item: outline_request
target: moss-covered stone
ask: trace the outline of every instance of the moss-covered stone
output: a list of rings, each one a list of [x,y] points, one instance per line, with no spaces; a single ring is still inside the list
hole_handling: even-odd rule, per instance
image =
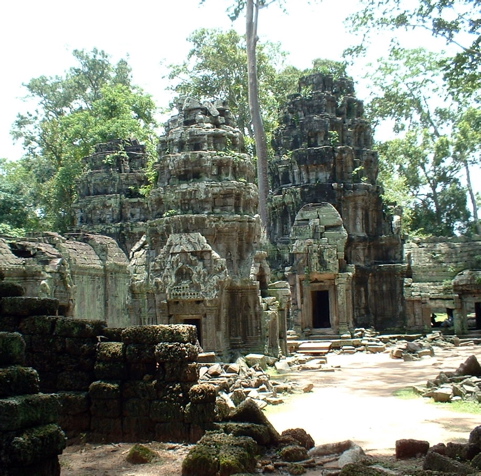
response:
[[[26,346],[21,334],[14,332],[0,332],[0,365],[8,365],[23,364],[25,360],[25,350]]]
[[[157,422],[167,422],[176,421],[180,422],[184,421],[184,408],[178,403],[167,402],[156,400],[151,403],[150,415],[153,420]]]
[[[124,360],[125,346],[122,342],[103,342],[98,344],[97,349],[97,360],[103,362],[121,362]]]
[[[78,370],[74,371],[70,370],[66,370],[58,373],[57,378],[57,389],[64,391],[87,391],[94,377],[93,373],[88,371],[84,371]],[[41,375],[41,386],[43,380],[42,373]]]
[[[197,341],[197,331],[195,326],[179,324],[176,325],[135,326],[129,327],[123,330],[122,335],[122,341],[127,344],[150,344],[154,345],[163,342],[174,342],[195,344]]]
[[[12,366],[10,367],[0,368],[0,398],[18,395],[29,394],[34,394],[39,392],[39,380],[38,373],[32,368],[20,366]]]
[[[119,382],[95,381],[90,385],[89,390],[89,394],[90,398],[95,399],[116,399],[120,398],[121,394],[121,386]]]
[[[0,461],[8,465],[29,465],[47,458],[51,456],[60,454],[66,445],[65,435],[59,426],[55,424],[50,424],[33,427],[10,435],[2,441],[2,446],[0,449]]]
[[[127,367],[124,362],[108,362],[96,361],[94,367],[94,374],[96,379],[103,380],[122,380],[128,378],[126,371]]]
[[[236,437],[219,432],[208,432],[190,452],[184,460],[182,468],[182,476],[218,476],[216,475],[229,476],[238,473],[250,473],[254,471],[256,464],[256,456],[258,453],[258,447],[255,441],[248,437]]]
[[[211,447],[198,444],[190,451],[183,461],[182,466],[182,476],[216,476],[218,473],[219,463],[216,448]]]
[[[205,428],[210,427],[215,419],[215,403],[194,403],[190,402],[192,403],[187,404],[185,411],[185,417],[187,422],[197,424]]]
[[[248,398],[240,404],[238,406],[229,418],[231,421],[261,424],[268,428],[271,439],[271,444],[276,444],[279,442],[280,436],[276,429],[275,429],[266,416],[259,408],[255,402],[250,398]]]
[[[296,441],[302,446],[308,450],[314,447],[315,443],[313,439],[304,429],[300,428],[294,429],[289,429],[282,432],[281,437],[285,437],[287,436],[291,437]]]
[[[158,362],[168,362],[179,361],[183,362],[186,361],[193,362],[197,359],[199,351],[199,346],[188,343],[177,343],[160,343],[156,345],[155,350],[155,357]]]
[[[269,429],[264,425],[256,424],[252,423],[232,422],[225,422],[215,425],[226,433],[230,434],[234,436],[247,436],[253,439],[260,445],[264,446],[269,445],[271,441],[270,436]]]
[[[37,425],[57,422],[60,409],[60,403],[57,395],[51,394],[34,394],[30,395],[23,395],[0,399],[0,431],[9,431],[32,427]]]
[[[217,394],[217,391],[215,386],[211,384],[207,383],[201,383],[191,387],[189,391],[189,398],[192,403],[215,403]]]
[[[279,453],[279,457],[283,460],[289,462],[295,462],[302,461],[308,459],[307,449],[302,446],[298,445],[290,445],[284,447],[280,449]]]
[[[22,334],[33,335],[52,335],[57,321],[60,318],[56,316],[32,316],[24,319],[22,321],[19,329]]]
[[[306,473],[306,469],[301,465],[300,464],[292,463],[287,466],[287,470],[289,474],[293,476],[302,475]]]
[[[156,363],[155,352],[155,346],[150,344],[130,344],[125,346],[125,357],[127,362],[132,363]]]
[[[7,297],[18,297],[22,296],[26,293],[25,292],[24,288],[20,285],[16,283],[8,282],[4,282],[0,281],[0,298]]]
[[[33,316],[52,315],[56,315],[59,303],[58,299],[50,298],[24,297],[3,297],[0,302],[0,315],[21,316]]]
[[[162,368],[161,372],[163,379],[167,382],[184,382],[197,383],[199,376],[199,372],[198,365],[195,363],[173,361],[171,362],[160,363],[158,369]]]
[[[127,462],[134,464],[146,464],[151,463],[159,458],[159,454],[146,446],[141,444],[135,444],[129,451],[126,457]]]
[[[90,400],[88,392],[59,392],[57,393],[62,410],[63,414],[73,415],[82,414],[89,411],[90,404]]]
[[[56,323],[54,333],[56,335],[65,337],[84,338],[91,338],[95,339],[99,336],[103,335],[103,331],[107,327],[105,321],[73,318],[59,318]]]

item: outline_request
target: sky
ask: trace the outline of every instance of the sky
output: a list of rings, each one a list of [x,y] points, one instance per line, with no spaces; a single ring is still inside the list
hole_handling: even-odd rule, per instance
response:
[[[167,81],[162,78],[166,71],[162,64],[180,63],[185,59],[191,45],[185,39],[198,28],[234,28],[244,33],[244,18],[232,24],[225,11],[231,0],[206,0],[202,6],[199,0],[84,0],[77,2],[66,0],[23,0],[2,2],[0,10],[3,21],[0,31],[0,59],[3,71],[0,81],[0,158],[17,159],[23,154],[20,144],[14,145],[10,130],[18,112],[27,112],[33,105],[22,100],[28,91],[21,85],[36,77],[62,75],[75,63],[71,53],[75,49],[91,50],[95,48],[106,51],[115,63],[126,56],[132,68],[134,83],[152,95],[158,107],[167,107],[173,93],[166,91]],[[341,59],[342,51],[354,41],[344,30],[343,21],[347,13],[355,9],[358,0],[326,0],[316,5],[304,0],[287,0],[288,15],[273,5],[260,12],[259,35],[261,39],[281,43],[283,50],[290,52],[287,62],[300,68],[309,68],[315,58]]]

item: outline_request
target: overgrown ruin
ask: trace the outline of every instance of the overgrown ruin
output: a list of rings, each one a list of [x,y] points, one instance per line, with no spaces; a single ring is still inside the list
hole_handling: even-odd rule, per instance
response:
[[[348,333],[357,327],[372,327],[383,332],[429,331],[433,312],[447,312],[453,315],[457,333],[465,331],[469,325],[481,327],[479,271],[481,242],[477,237],[405,241],[399,230],[400,215],[388,216],[377,179],[378,160],[369,123],[364,119],[362,102],[356,98],[351,80],[317,74],[300,79],[299,93],[290,97],[280,112],[280,125],[273,138],[275,156],[270,165],[271,191],[268,207],[272,226],[264,236],[257,212],[258,195],[252,158],[246,152],[243,137],[225,103],[202,103],[190,98],[178,103],[178,113],[167,122],[164,136],[160,137],[157,158],[150,173],[145,147],[135,141],[100,144],[93,155],[85,158],[86,171],[78,182],[77,223],[75,233],[64,236],[45,234],[20,240],[5,237],[0,240],[1,267],[8,281],[20,282],[29,295],[57,298],[61,314],[77,318],[104,320],[109,327],[160,324],[195,324],[202,349],[227,360],[236,353],[259,352],[276,356],[287,353],[286,336],[289,329],[300,338],[311,339]],[[157,177],[148,195],[143,194],[152,170]]]

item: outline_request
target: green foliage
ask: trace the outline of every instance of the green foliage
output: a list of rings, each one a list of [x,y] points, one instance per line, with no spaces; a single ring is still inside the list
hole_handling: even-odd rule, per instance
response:
[[[368,76],[373,85],[371,102],[367,106],[368,116],[375,125],[387,120],[392,121],[396,138],[379,145],[380,165],[379,180],[383,183],[387,202],[399,205],[405,212],[404,226],[411,227],[405,231],[447,236],[467,230],[469,223],[466,189],[461,185],[461,172],[465,169],[466,161],[455,151],[461,148],[461,143],[456,137],[456,131],[462,117],[463,105],[456,102],[454,98],[450,99],[441,75],[439,56],[421,49],[407,50],[392,47],[390,57],[380,61],[377,70]],[[443,105],[439,104],[438,96],[447,97]]]
[[[38,105],[36,111],[17,116],[12,133],[17,140],[22,140],[25,154],[18,164],[21,175],[28,177],[29,189],[26,197],[33,205],[41,227],[62,232],[69,230],[73,224],[72,205],[76,198],[76,181],[83,169],[82,158],[92,153],[95,144],[113,140],[134,138],[146,144],[149,152],[154,154],[153,135],[155,106],[150,96],[131,84],[130,68],[125,60],[121,60],[114,66],[105,52],[95,49],[90,52],[76,50],[72,53],[78,65],[69,69],[63,77],[41,77],[33,79],[25,85],[31,98],[35,99]]]
[[[234,30],[224,31],[217,29],[201,29],[195,31],[188,39],[192,46],[186,61],[177,65],[170,65],[169,79],[176,82],[171,88],[180,96],[191,96],[202,100],[221,99],[226,100],[233,114],[237,119],[239,128],[248,136],[253,137],[253,132],[248,103],[247,57],[245,39]],[[276,84],[277,69],[281,67],[286,56],[277,44],[267,42],[257,47],[257,71],[260,84],[260,99],[264,115],[266,129],[270,131],[275,123],[276,108],[279,91]]]
[[[479,19],[481,8],[481,0],[416,0],[409,2],[402,0],[360,0],[362,9],[349,17],[348,22],[351,26],[351,30],[356,33],[358,37],[363,39],[361,44],[356,45],[345,52],[348,56],[365,53],[371,38],[379,38],[380,32],[402,30],[409,32],[417,30],[428,30],[434,37],[443,38],[447,44],[453,46],[457,51],[451,56],[445,56],[440,64],[443,73],[452,91],[456,91],[463,95],[478,94],[481,82],[480,53],[481,31],[481,23]]]

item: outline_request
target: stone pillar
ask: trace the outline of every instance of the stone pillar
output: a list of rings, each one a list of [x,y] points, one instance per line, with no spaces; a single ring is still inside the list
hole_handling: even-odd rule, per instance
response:
[[[341,273],[336,278],[337,298],[338,320],[338,333],[342,334],[350,332],[350,328],[352,325],[352,304],[351,287],[352,273]]]
[[[467,313],[464,301],[457,295],[454,299],[454,303],[455,307],[453,313],[454,326],[454,330],[456,335],[463,335],[467,333]]]

